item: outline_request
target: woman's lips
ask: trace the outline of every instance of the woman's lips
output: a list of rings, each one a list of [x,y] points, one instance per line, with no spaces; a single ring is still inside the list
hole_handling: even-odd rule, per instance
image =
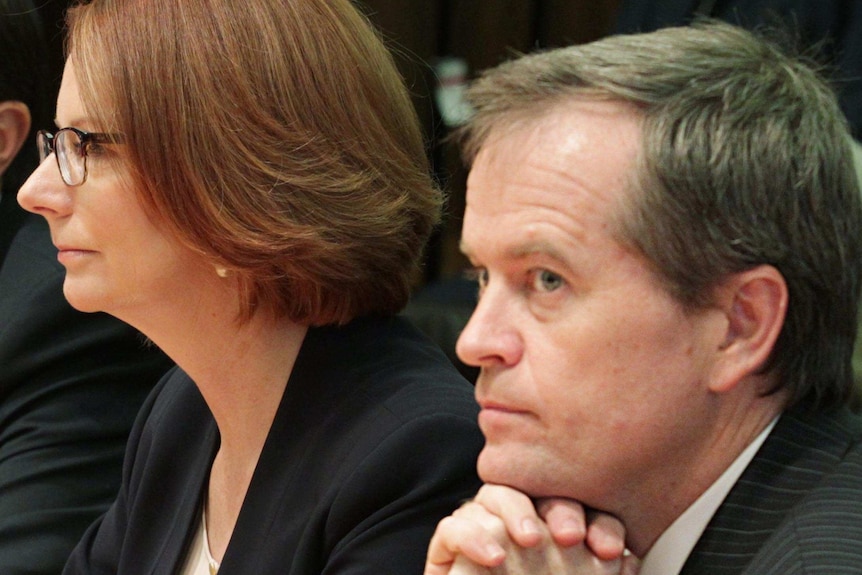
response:
[[[60,263],[65,265],[73,263],[95,253],[94,251],[70,247],[58,247],[58,251],[57,258]]]

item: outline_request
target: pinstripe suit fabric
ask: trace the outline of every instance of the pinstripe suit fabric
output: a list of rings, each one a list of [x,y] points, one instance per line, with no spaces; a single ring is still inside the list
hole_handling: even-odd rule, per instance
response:
[[[824,574],[862,573],[862,418],[844,409],[836,412],[815,414],[796,409],[783,415],[771,434],[712,519],[682,570],[681,575],[709,575]]]

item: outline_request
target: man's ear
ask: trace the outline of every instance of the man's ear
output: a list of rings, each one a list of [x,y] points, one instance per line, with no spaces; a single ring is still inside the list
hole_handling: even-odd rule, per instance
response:
[[[731,389],[744,378],[759,371],[770,356],[783,326],[789,298],[787,285],[781,273],[771,265],[763,265],[733,275],[718,290],[718,302],[727,319],[727,331],[718,351],[719,357],[714,376],[711,380],[710,389],[717,393],[725,392]]]
[[[0,106],[0,174],[4,173],[16,156],[27,138],[31,124],[31,117],[29,109],[24,103],[17,101],[1,101]]]

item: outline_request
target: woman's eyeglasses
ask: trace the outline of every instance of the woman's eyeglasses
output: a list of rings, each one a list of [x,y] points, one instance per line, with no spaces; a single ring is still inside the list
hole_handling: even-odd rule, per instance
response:
[[[117,134],[87,132],[73,127],[67,127],[59,130],[53,134],[44,130],[37,132],[37,145],[41,164],[51,153],[55,154],[56,161],[63,180],[68,186],[77,186],[83,184],[87,177],[87,158],[89,153],[94,145],[115,144],[121,142],[121,136]]]

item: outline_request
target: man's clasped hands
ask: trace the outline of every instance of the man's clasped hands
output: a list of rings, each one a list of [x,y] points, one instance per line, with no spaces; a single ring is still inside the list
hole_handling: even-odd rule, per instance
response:
[[[471,501],[465,503],[451,516],[441,521],[430,543],[424,575],[532,574],[577,575],[637,574],[638,559],[625,550],[623,525],[611,515],[587,511],[579,503],[561,498],[545,498],[534,501],[521,492],[505,486],[485,484]]]

